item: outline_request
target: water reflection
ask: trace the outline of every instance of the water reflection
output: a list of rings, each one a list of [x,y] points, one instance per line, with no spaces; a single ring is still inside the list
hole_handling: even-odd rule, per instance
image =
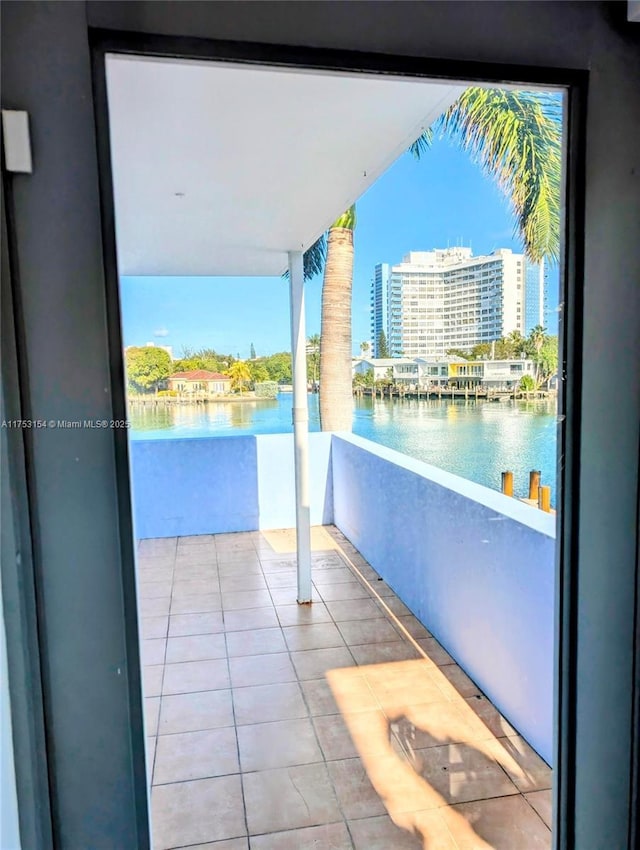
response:
[[[552,499],[555,499],[556,457],[556,404],[550,401],[506,402],[493,402],[469,400],[386,400],[363,398],[356,400],[354,427],[355,433],[416,458],[492,488],[499,490],[502,470],[512,470],[515,476],[514,491],[517,496],[527,496],[529,469],[539,469],[542,473],[542,483],[552,486]]]
[[[151,406],[133,405],[129,405],[128,417],[132,430],[138,432],[149,432],[172,429],[174,425],[174,420],[172,409],[166,405]]]
[[[551,485],[553,502],[555,498],[556,456],[556,410],[554,402],[541,400],[495,402],[468,400],[395,400],[361,397],[354,400],[354,433],[398,451],[494,489],[499,489],[502,470],[513,470],[516,496],[527,496],[529,469],[539,469],[542,473],[542,483]],[[132,439],[200,437],[219,435],[289,433],[292,429],[292,394],[282,394],[275,400],[251,400],[203,404],[160,405],[144,407],[131,406]],[[310,431],[319,431],[318,395],[309,395]]]
[[[133,432],[144,432],[145,438],[156,436],[169,436],[165,434],[156,435],[148,432],[172,430],[172,436],[179,437],[193,436],[200,437],[216,435],[226,431],[239,429],[246,433],[254,433],[253,428],[255,422],[265,418],[269,420],[278,411],[279,405],[277,400],[240,400],[236,402],[219,402],[203,404],[168,404],[164,403],[143,405],[131,404],[129,408],[129,419]],[[285,426],[280,430],[288,430]]]

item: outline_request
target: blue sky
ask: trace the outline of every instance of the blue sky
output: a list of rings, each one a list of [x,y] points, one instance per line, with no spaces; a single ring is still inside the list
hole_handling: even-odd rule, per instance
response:
[[[358,200],[355,245],[353,303],[353,333],[354,353],[359,350],[359,343],[369,338],[369,294],[374,265],[380,262],[398,263],[409,250],[428,250],[457,244],[470,245],[477,256],[501,247],[522,251],[521,243],[513,238],[513,218],[505,197],[469,158],[446,140],[437,140],[419,162],[406,153]],[[149,341],[172,346],[177,357],[185,346],[194,350],[205,346],[246,359],[252,342],[258,355],[290,350],[288,284],[280,278],[176,278],[124,277],[120,280],[124,345],[141,345]],[[306,284],[307,335],[320,332],[321,277]],[[552,268],[549,281],[550,333],[557,333],[558,271]]]

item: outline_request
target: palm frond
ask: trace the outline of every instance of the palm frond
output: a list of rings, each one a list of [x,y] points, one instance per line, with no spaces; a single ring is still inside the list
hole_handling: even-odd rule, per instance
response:
[[[357,218],[356,213],[356,206],[354,203],[350,208],[343,213],[335,220],[331,226],[331,228],[345,228],[351,230],[355,230]]]
[[[327,244],[326,239],[326,234],[323,233],[315,243],[304,253],[303,258],[304,280],[309,280],[315,276],[323,273],[326,259]]]
[[[326,235],[324,232],[303,255],[303,279],[307,281],[314,277],[323,273],[325,264],[327,247]],[[289,280],[289,270],[287,269],[281,277],[286,280]]]
[[[409,150],[417,160],[420,160],[423,155],[430,149],[433,139],[433,131],[431,127],[422,132],[420,136],[416,140],[410,147]]]
[[[486,173],[497,180],[501,189],[510,200],[517,218],[516,233],[522,237],[528,257],[535,262],[545,258],[555,262],[559,259],[560,228],[561,151],[562,109],[560,96],[551,93],[470,87],[436,122],[431,130],[442,136],[446,135],[470,153]]]

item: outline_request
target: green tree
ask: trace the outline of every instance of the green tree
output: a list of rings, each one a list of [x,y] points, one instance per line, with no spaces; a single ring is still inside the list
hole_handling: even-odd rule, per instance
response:
[[[512,353],[512,357],[518,357],[526,353],[527,349],[527,341],[517,329],[509,333],[505,339],[505,343],[507,343]]]
[[[528,357],[533,360],[536,367],[536,383],[539,387],[545,379],[551,376],[547,370],[552,367],[552,363],[548,359],[553,351],[553,346],[549,347],[547,343],[550,338],[547,334],[545,328],[541,325],[536,325],[530,332],[526,340],[526,352]],[[543,350],[544,350],[548,361],[543,366]],[[556,364],[555,368],[557,368],[557,342],[555,348]]]
[[[491,354],[491,343],[480,343],[474,346],[473,346],[468,357],[472,360],[485,360],[490,358]]]
[[[473,359],[469,353],[460,349],[455,348],[451,348],[446,350],[446,356],[455,356],[460,357],[467,360]]]
[[[557,374],[558,368],[558,338],[555,336],[547,336],[544,340],[538,353],[536,363],[540,385],[546,384],[548,388],[550,379]]]
[[[358,371],[354,376],[353,381],[353,388],[362,387],[371,388],[374,384],[374,370],[370,368],[363,373]]]
[[[389,358],[390,354],[386,337],[386,335],[383,329],[380,330],[377,340],[377,350],[379,358]]]
[[[530,332],[527,339],[528,349],[531,356],[535,358],[538,357],[547,337],[546,329],[541,325],[536,325]]]
[[[519,389],[524,392],[528,392],[536,390],[536,382],[534,378],[530,375],[526,374],[520,380],[519,385]]]
[[[535,263],[545,257],[554,263],[559,257],[561,157],[561,101],[557,96],[536,92],[469,87],[458,99],[410,148],[418,159],[429,149],[434,134],[446,136],[469,153],[487,175],[493,178],[510,201],[516,218],[516,231],[524,243],[527,256]],[[322,430],[349,430],[351,426],[351,302],[353,259],[353,233],[356,221],[355,207],[351,207],[329,228],[328,237],[322,236],[304,255],[305,277],[311,277],[324,267],[322,313],[322,349],[320,410]]]
[[[263,382],[257,382],[254,386],[256,398],[277,399],[278,385],[275,381],[265,381]]]
[[[230,365],[226,373],[232,380],[232,387],[239,390],[241,395],[245,384],[251,379],[250,370],[245,362],[239,360]]]
[[[173,371],[178,372],[191,371],[204,368],[199,358],[191,356],[189,357],[184,357],[173,362]]]
[[[360,350],[361,356],[366,358],[369,354],[370,350],[370,344],[368,341],[364,341],[360,343]]]
[[[280,384],[287,383],[291,383],[292,377],[292,361],[290,352],[279,352],[265,358],[263,362],[268,373],[269,379],[275,381]]]
[[[314,334],[307,339],[307,380],[316,385],[318,380],[320,359],[320,350],[321,338],[319,334]]]
[[[129,386],[134,392],[147,393],[157,389],[159,383],[167,378],[172,373],[172,362],[168,352],[159,347],[151,346],[133,347],[128,349],[125,354],[126,374]]]
[[[197,351],[183,346],[182,354],[182,358],[174,362],[174,367],[175,371],[188,371],[200,369],[215,372],[223,372],[234,362],[235,358],[231,355],[218,353],[212,348],[204,348]]]
[[[248,367],[250,375],[250,379],[253,384],[265,382],[269,380],[269,373],[263,362],[255,360],[246,364]]]

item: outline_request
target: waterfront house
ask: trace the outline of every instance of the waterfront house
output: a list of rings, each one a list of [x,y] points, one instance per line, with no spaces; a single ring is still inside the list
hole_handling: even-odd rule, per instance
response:
[[[483,368],[482,381],[482,386],[489,389],[512,389],[518,386],[521,379],[527,375],[535,380],[536,366],[532,360],[526,359],[512,359],[510,360],[492,360],[482,361]]]
[[[418,368],[415,360],[404,358],[359,358],[353,361],[352,369],[353,375],[373,372],[374,381],[390,379],[395,383],[415,383],[418,375]]]
[[[521,359],[466,361],[460,361],[449,365],[449,382],[459,387],[481,387],[486,389],[507,390],[514,389],[525,375],[535,378],[536,369],[533,360]]]
[[[225,395],[230,391],[232,382],[231,377],[216,372],[201,369],[177,372],[169,376],[167,380],[169,390],[188,395],[213,396]]]
[[[523,359],[470,361],[456,355],[441,357],[408,359],[404,358],[365,358],[354,360],[353,367],[353,375],[373,372],[374,380],[390,379],[395,384],[414,388],[417,384],[421,388],[455,385],[460,388],[471,388],[480,387],[484,389],[509,390],[514,388],[525,374],[535,377],[535,364],[530,360]]]
[[[447,355],[443,357],[418,357],[414,360],[418,364],[419,376],[419,383],[421,388],[425,388],[435,386],[447,386],[450,380],[452,365],[460,363],[464,363],[469,362],[457,355]]]

